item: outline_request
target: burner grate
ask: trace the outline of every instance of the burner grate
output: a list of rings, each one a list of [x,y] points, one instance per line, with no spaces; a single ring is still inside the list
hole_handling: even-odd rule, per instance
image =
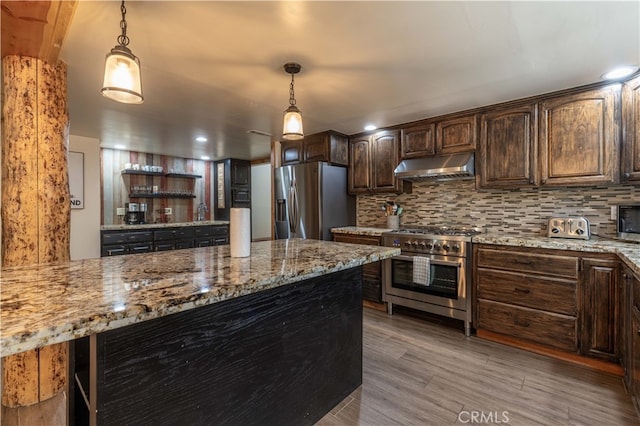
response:
[[[439,227],[433,226],[419,226],[417,227],[408,227],[402,228],[393,232],[408,235],[432,235],[455,236],[473,236],[482,233],[482,229],[475,227],[453,227],[443,226]]]

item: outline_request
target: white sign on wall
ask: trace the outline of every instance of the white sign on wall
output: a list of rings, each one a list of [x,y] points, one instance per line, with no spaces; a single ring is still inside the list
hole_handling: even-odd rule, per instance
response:
[[[69,151],[68,167],[70,195],[71,209],[84,209],[84,154],[80,152],[75,152]]]

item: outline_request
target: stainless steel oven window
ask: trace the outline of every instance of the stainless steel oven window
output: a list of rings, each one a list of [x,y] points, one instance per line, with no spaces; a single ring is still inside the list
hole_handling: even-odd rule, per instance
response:
[[[430,261],[430,279],[428,285],[420,284],[413,282],[413,264],[412,257],[404,256],[392,258],[390,263],[391,273],[391,287],[404,290],[456,300],[459,298],[461,279],[460,274],[462,273],[459,261],[450,262],[434,259]]]

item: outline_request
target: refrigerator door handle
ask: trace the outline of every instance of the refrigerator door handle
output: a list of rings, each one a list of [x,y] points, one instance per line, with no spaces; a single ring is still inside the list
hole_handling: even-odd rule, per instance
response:
[[[288,204],[289,212],[289,226],[292,237],[297,232],[298,216],[297,190],[296,182],[295,178],[293,178],[290,185],[289,192],[289,197],[290,203]]]

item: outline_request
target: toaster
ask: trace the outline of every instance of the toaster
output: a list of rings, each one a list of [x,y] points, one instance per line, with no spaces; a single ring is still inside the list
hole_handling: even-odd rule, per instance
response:
[[[566,238],[583,239],[588,240],[590,237],[590,225],[588,220],[584,217],[557,217],[549,219],[547,236],[555,238]]]

